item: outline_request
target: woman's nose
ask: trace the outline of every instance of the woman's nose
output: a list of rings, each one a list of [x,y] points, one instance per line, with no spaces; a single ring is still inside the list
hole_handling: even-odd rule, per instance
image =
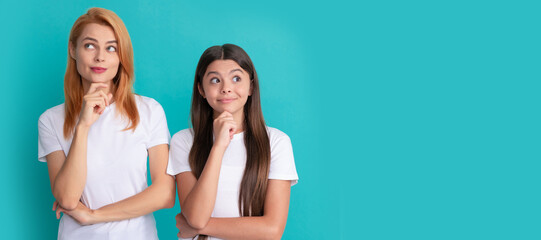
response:
[[[96,52],[95,61],[98,62],[103,62],[105,60],[103,55],[102,51],[98,50]]]

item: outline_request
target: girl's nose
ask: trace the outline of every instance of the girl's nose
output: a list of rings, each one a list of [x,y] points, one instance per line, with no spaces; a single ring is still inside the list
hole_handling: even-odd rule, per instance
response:
[[[228,89],[224,88],[222,89],[222,93],[226,94],[224,93],[230,93],[231,91],[231,89],[227,88]]]
[[[222,86],[221,93],[226,94],[226,93],[230,93],[231,91],[231,86],[229,82],[228,84],[225,80]]]

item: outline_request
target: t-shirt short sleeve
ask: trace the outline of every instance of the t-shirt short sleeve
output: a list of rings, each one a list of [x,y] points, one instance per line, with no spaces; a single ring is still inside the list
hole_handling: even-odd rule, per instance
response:
[[[154,100],[152,100],[150,110],[150,125],[150,138],[148,142],[147,149],[157,145],[164,144],[169,144],[170,135],[164,110],[160,104]]]
[[[298,177],[295,164],[294,159],[291,141],[289,137],[284,133],[276,129],[271,129],[270,137],[271,145],[271,161],[269,175],[269,179],[286,180],[291,180],[291,186],[295,185],[298,181]]]
[[[191,171],[189,163],[189,154],[192,146],[193,140],[193,135],[190,129],[185,129],[175,134],[171,140],[170,147],[169,156],[169,160],[167,168],[167,174],[174,176],[180,173],[185,172]]]
[[[57,135],[56,136],[53,124],[51,119],[50,112],[47,111],[41,115],[38,122],[38,160],[42,162],[46,162],[46,156],[51,153],[55,151],[62,150],[60,142]]]

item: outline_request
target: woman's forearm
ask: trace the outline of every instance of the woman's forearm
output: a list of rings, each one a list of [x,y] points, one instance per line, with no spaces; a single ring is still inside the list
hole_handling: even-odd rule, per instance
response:
[[[215,145],[211,150],[206,164],[199,178],[190,192],[184,200],[183,204],[181,207],[184,215],[191,226],[197,229],[200,229],[206,226],[211,216],[215,203],[219,177],[223,156],[226,148],[216,147]]]
[[[89,127],[77,126],[74,135],[70,149],[67,157],[55,178],[53,186],[53,194],[55,198],[63,208],[70,210],[76,207],[80,199],[86,183],[87,171],[87,142]]]
[[[115,203],[107,205],[93,211],[91,223],[105,222],[118,221],[142,216],[164,208],[172,208],[175,203],[175,185],[173,177],[164,177],[158,181],[151,183],[153,184],[141,192],[133,196]]]

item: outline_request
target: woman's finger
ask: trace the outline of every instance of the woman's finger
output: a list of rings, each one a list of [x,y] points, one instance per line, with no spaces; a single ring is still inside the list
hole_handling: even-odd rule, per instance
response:
[[[91,94],[95,92],[99,88],[108,88],[109,86],[105,83],[91,83],[91,84],[87,93],[87,94]]]
[[[106,105],[105,100],[103,97],[99,96],[99,97],[88,98],[87,101],[87,105],[93,109],[95,113],[100,113],[104,110]]]
[[[61,212],[63,212],[61,208],[62,207],[58,207],[56,210],[56,218],[59,219],[60,219],[61,215]]]
[[[105,106],[109,106],[109,98],[101,89],[96,92],[100,95],[99,96],[103,98],[105,103]]]
[[[107,96],[109,104],[110,104],[113,99],[113,97],[112,93],[108,93]]]

